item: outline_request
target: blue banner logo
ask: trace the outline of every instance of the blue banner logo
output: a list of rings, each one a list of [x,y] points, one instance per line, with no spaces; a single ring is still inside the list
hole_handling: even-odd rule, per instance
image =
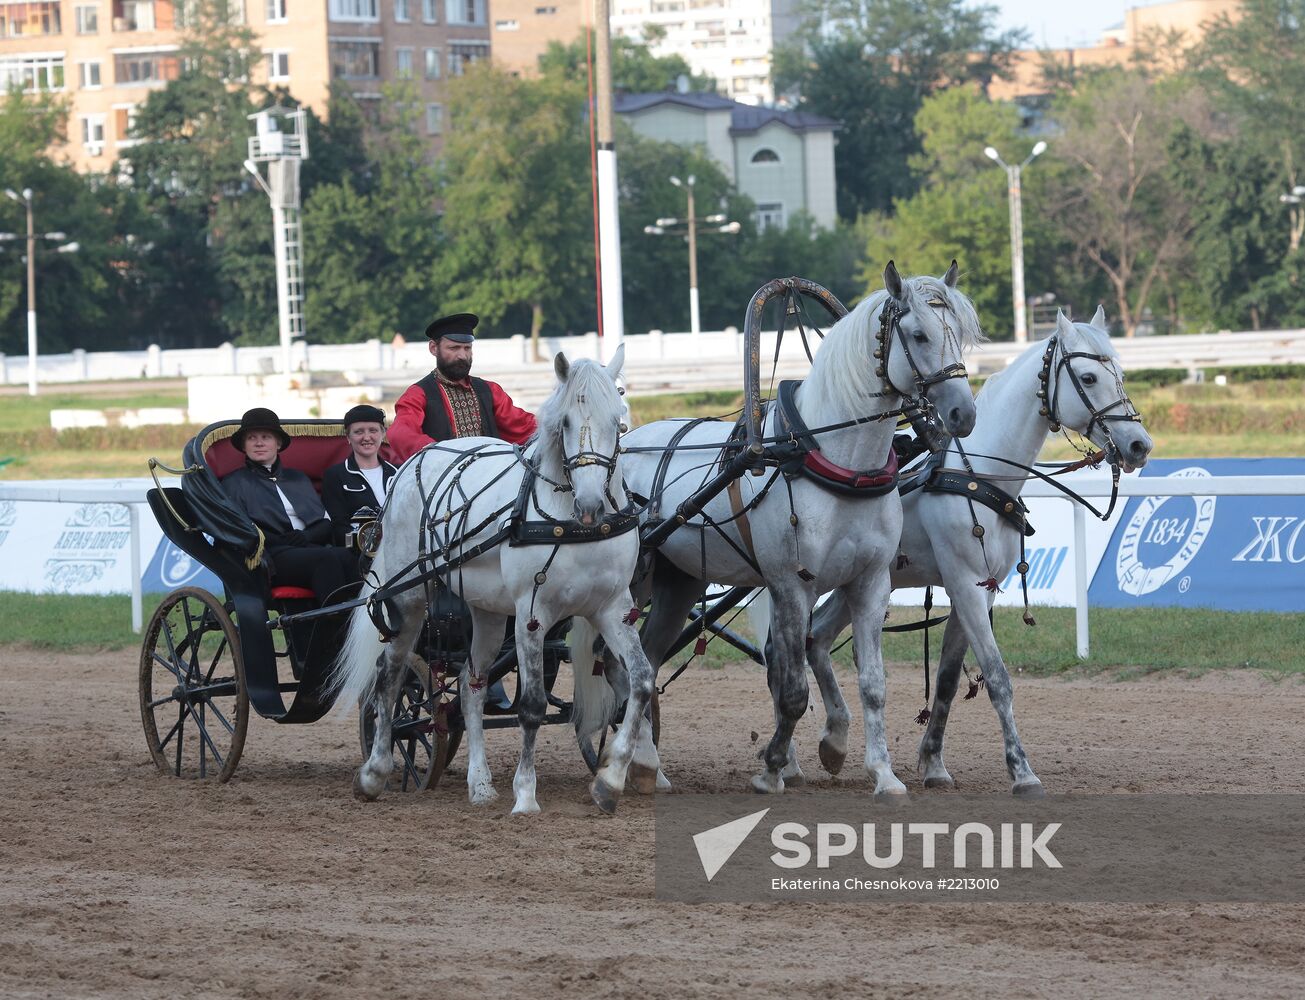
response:
[[[143,591],[149,593],[166,593],[183,586],[198,586],[220,596],[224,593],[223,586],[216,575],[164,537],[161,541],[142,578]]]

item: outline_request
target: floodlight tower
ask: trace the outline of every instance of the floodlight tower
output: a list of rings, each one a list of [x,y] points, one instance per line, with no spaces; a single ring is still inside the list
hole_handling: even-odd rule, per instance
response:
[[[300,184],[300,166],[309,156],[304,110],[277,106],[247,116],[255,122],[255,134],[248,139],[248,156],[243,164],[270,199],[273,213],[275,261],[277,280],[279,330],[283,373],[291,372],[291,342],[304,336],[303,305],[303,259]],[[267,165],[266,180],[258,169],[259,162]]]

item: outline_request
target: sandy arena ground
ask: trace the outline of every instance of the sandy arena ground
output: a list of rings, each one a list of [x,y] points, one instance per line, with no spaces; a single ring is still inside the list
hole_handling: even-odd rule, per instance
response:
[[[501,799],[484,809],[467,804],[461,754],[439,788],[423,796],[388,795],[374,804],[356,802],[349,788],[358,753],[353,722],[287,728],[254,718],[237,777],[225,786],[199,786],[158,775],[144,746],[136,703],[134,654],[75,656],[0,648],[0,995],[7,997],[345,997],[608,996],[619,997],[1108,996],[1112,995],[1299,996],[1305,988],[1305,907],[1232,905],[670,905],[654,900],[651,800],[628,796],[615,819],[603,818],[588,801],[586,772],[565,731],[551,728],[540,739],[540,816],[524,821],[509,816],[517,735],[491,734],[490,757]],[[1019,721],[1034,766],[1050,791],[1305,791],[1305,686],[1229,672],[1186,681],[1017,680]],[[756,765],[750,731],[766,732],[771,712],[761,672],[743,666],[685,674],[663,701],[668,771],[681,790],[741,791]],[[949,731],[949,766],[964,790],[1006,789],[995,718],[985,700],[959,704]],[[903,665],[890,670],[889,729],[898,773],[913,789],[919,671]],[[815,760],[817,724],[811,717],[798,729],[811,795],[830,785]],[[851,757],[842,784],[869,789]]]

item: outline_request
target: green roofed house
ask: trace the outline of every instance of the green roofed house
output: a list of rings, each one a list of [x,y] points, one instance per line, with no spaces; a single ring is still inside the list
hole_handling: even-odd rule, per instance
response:
[[[796,213],[806,211],[820,227],[833,228],[836,218],[834,149],[836,132],[842,125],[837,120],[808,113],[747,105],[714,94],[666,92],[616,95],[613,108],[641,135],[661,141],[704,147],[742,194],[756,203],[759,227],[785,226]]]

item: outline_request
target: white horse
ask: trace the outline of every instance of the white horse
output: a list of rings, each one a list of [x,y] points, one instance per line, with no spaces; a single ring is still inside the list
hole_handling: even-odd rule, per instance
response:
[[[617,655],[628,673],[630,709],[590,788],[595,802],[606,812],[614,811],[633,761],[632,779],[651,787],[658,765],[651,739],[638,739],[652,688],[652,674],[632,623],[630,587],[639,547],[637,530],[613,530],[633,525],[634,515],[617,513],[627,505],[619,452],[624,407],[615,382],[624,358],[620,348],[608,366],[556,356],[557,388],[539,412],[539,430],[523,450],[491,438],[465,438],[429,446],[405,463],[393,481],[381,520],[383,535],[372,567],[386,588],[417,577],[423,566],[413,566],[424,550],[431,553],[430,565],[450,566],[439,579],[471,607],[473,626],[471,654],[459,681],[469,752],[467,779],[471,802],[484,804],[496,797],[485,755],[483,725],[486,674],[502,644],[507,619],[514,614],[519,676],[518,712],[523,748],[514,780],[514,814],[538,813],[534,756],[536,736],[547,707],[542,671],[542,646],[549,627],[566,616],[583,616]],[[371,697],[377,722],[372,752],[357,774],[355,787],[364,798],[378,797],[392,768],[390,712],[406,659],[422,629],[426,608],[425,587],[421,585],[392,595],[383,603],[398,633],[385,645],[365,605],[355,611],[332,680],[343,706]],[[592,675],[587,658],[576,657],[585,665],[575,671],[574,713],[581,733],[601,730],[612,717],[617,702],[604,677]],[[514,519],[510,511],[523,502],[524,520],[543,526],[544,544],[496,544],[481,552],[472,551]],[[564,545],[552,540],[578,530],[593,539]]]
[[[876,778],[876,793],[902,793],[906,789],[893,774],[883,726],[884,681],[879,637],[889,596],[888,566],[898,547],[902,503],[891,485],[855,496],[833,491],[807,476],[801,455],[785,474],[743,477],[729,493],[714,498],[702,512],[720,531],[694,516],[660,547],[653,574],[651,611],[642,635],[650,661],[658,666],[708,582],[769,587],[774,598],[771,619],[775,653],[767,670],[777,727],[764,752],[765,770],[751,782],[758,792],[781,792],[793,727],[806,709],[808,693],[804,652],[811,612],[818,594],[840,587],[852,609],[866,729],[866,767]],[[976,409],[961,365],[962,349],[982,336],[972,304],[955,287],[958,273],[955,262],[943,278],[920,277],[902,280],[891,261],[884,273],[886,289],[869,296],[830,329],[793,401],[797,415],[819,444],[815,456],[826,474],[847,484],[892,480],[880,474],[890,457],[895,415],[907,396],[929,398],[950,433],[963,436],[972,428]],[[668,453],[664,451],[683,423],[659,420],[627,435],[626,484],[670,517],[698,483],[711,477],[731,427],[717,423],[698,424]],[[763,427],[766,438],[786,443],[800,432],[777,430],[776,406],[770,406]]]
[[[960,474],[956,484],[969,496],[919,489],[903,499],[904,515],[900,554],[891,573],[892,587],[945,586],[951,604],[927,727],[918,751],[925,787],[954,787],[941,755],[944,733],[967,647],[973,648],[1002,730],[1006,762],[1015,795],[1041,795],[1043,786],[1029,764],[1015,725],[1011,681],[987,616],[996,597],[995,582],[1004,579],[1020,558],[1022,509],[1018,500],[1025,478],[1019,466],[1032,466],[1051,431],[1063,426],[1082,434],[1106,452],[1107,459],[1128,471],[1145,465],[1153,444],[1125,392],[1119,359],[1108,335],[1104,311],[1099,308],[1090,323],[1072,323],[1058,313],[1056,331],[1047,341],[1033,344],[1004,371],[988,379],[977,398],[978,419],[962,450],[952,444],[941,465]],[[845,757],[849,714],[834,676],[829,648],[852,618],[852,608],[837,592],[816,611],[808,656],[828,713],[820,745],[820,761],[831,774],[840,771]],[[1006,500],[995,498],[1002,513],[975,499],[991,485],[1007,494],[1014,509],[1005,512]]]

